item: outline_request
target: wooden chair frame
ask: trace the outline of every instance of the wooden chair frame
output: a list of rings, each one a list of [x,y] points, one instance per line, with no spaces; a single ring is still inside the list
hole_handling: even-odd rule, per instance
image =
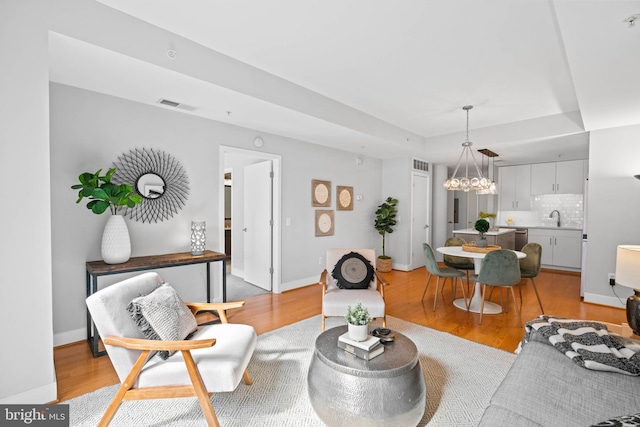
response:
[[[218,427],[219,423],[210,400],[212,394],[207,391],[195,362],[191,354],[191,350],[211,347],[215,345],[216,339],[166,341],[110,336],[103,338],[104,345],[119,346],[134,350],[143,350],[139,357],[109,405],[98,426],[108,426],[124,400],[135,400],[188,397],[197,397],[208,425]],[[182,353],[189,376],[191,380],[191,385],[160,386],[156,387],[132,388],[146,362],[151,351],[160,351],[158,350],[178,351]],[[201,311],[215,311],[220,319],[221,323],[228,323],[225,310],[239,308],[244,305],[244,301],[238,301],[227,303],[185,303],[194,315]],[[247,369],[243,374],[243,382],[249,386],[253,383]]]
[[[376,290],[380,293],[384,302],[384,287],[389,285],[389,282],[381,276],[377,270],[374,270],[375,279],[376,279],[377,286]],[[326,269],[321,273],[320,279],[318,283],[322,285],[323,304],[324,306],[324,295],[326,294],[328,287],[328,283],[327,279],[331,277]],[[322,309],[321,316],[321,331],[325,331],[325,319],[328,317],[324,315],[324,309]],[[382,319],[383,325],[386,329],[386,311],[385,315]]]

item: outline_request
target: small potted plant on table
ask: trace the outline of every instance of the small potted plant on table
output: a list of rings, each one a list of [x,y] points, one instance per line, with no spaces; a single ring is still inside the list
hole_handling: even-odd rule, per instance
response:
[[[117,212],[120,207],[132,208],[142,202],[142,196],[134,191],[130,184],[115,184],[110,181],[115,172],[116,168],[110,168],[105,175],[101,175],[102,169],[94,173],[85,172],[79,175],[79,183],[72,185],[70,189],[79,190],[76,203],[80,203],[86,197],[89,201],[85,206],[95,214],[101,214],[108,210],[113,214],[108,220],[104,228],[101,249],[103,261],[108,264],[118,264],[128,261],[131,254],[130,238],[124,217]]]
[[[478,248],[486,248],[487,246],[486,234],[489,230],[490,226],[489,222],[485,219],[479,219],[474,223],[474,228],[480,233],[480,237],[476,243]]]
[[[365,341],[368,337],[368,324],[372,321],[367,308],[363,306],[361,302],[358,302],[355,307],[348,306],[347,312],[345,318],[348,324],[348,333],[350,338],[355,341]]]

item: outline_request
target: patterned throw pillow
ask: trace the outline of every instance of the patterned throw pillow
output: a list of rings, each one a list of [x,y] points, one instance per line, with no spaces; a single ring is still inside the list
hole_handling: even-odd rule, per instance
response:
[[[336,279],[338,287],[342,289],[364,289],[368,288],[370,283],[373,279],[374,275],[374,270],[372,265],[365,257],[358,253],[354,252],[350,252],[342,257],[336,264],[332,272],[332,276]]]
[[[167,283],[165,283],[149,294],[133,299],[127,308],[140,330],[147,339],[160,340],[184,340],[197,329],[197,322],[193,314],[180,298],[172,287]],[[176,351],[159,351],[158,356],[164,360],[171,356]]]
[[[625,415],[617,417],[592,425],[591,427],[627,427],[640,426],[640,412],[635,414]]]

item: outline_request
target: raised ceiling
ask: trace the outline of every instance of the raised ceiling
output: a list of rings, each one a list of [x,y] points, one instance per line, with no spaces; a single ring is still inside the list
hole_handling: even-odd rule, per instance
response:
[[[512,164],[588,157],[588,131],[640,123],[640,25],[630,29],[622,20],[640,11],[640,1],[448,0],[353,0],[273,1],[245,0],[223,1],[197,0],[99,0],[105,5],[129,16],[125,28],[139,28],[140,38],[133,35],[130,43],[139,47],[117,48],[59,32],[51,35],[51,80],[148,104],[165,98],[196,107],[196,111],[180,111],[265,132],[384,158],[408,153],[436,163],[455,165],[463,143],[466,117],[462,106],[470,104],[475,107],[470,113],[470,136],[475,149],[487,148],[499,154],[503,164]],[[165,56],[168,50],[175,51],[175,60]]]

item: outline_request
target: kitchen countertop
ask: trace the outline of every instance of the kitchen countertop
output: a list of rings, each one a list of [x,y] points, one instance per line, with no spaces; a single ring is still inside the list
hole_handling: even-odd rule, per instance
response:
[[[488,236],[494,236],[506,234],[510,233],[515,232],[515,228],[499,228],[498,231],[489,231],[485,234]],[[476,230],[472,228],[467,229],[453,230],[453,233],[468,234],[478,234],[480,233]]]
[[[572,226],[563,226],[559,227],[550,225],[529,225],[514,224],[507,226],[510,228],[515,229],[519,228],[534,229],[542,229],[565,230],[575,230],[582,231],[583,229],[582,227]]]

